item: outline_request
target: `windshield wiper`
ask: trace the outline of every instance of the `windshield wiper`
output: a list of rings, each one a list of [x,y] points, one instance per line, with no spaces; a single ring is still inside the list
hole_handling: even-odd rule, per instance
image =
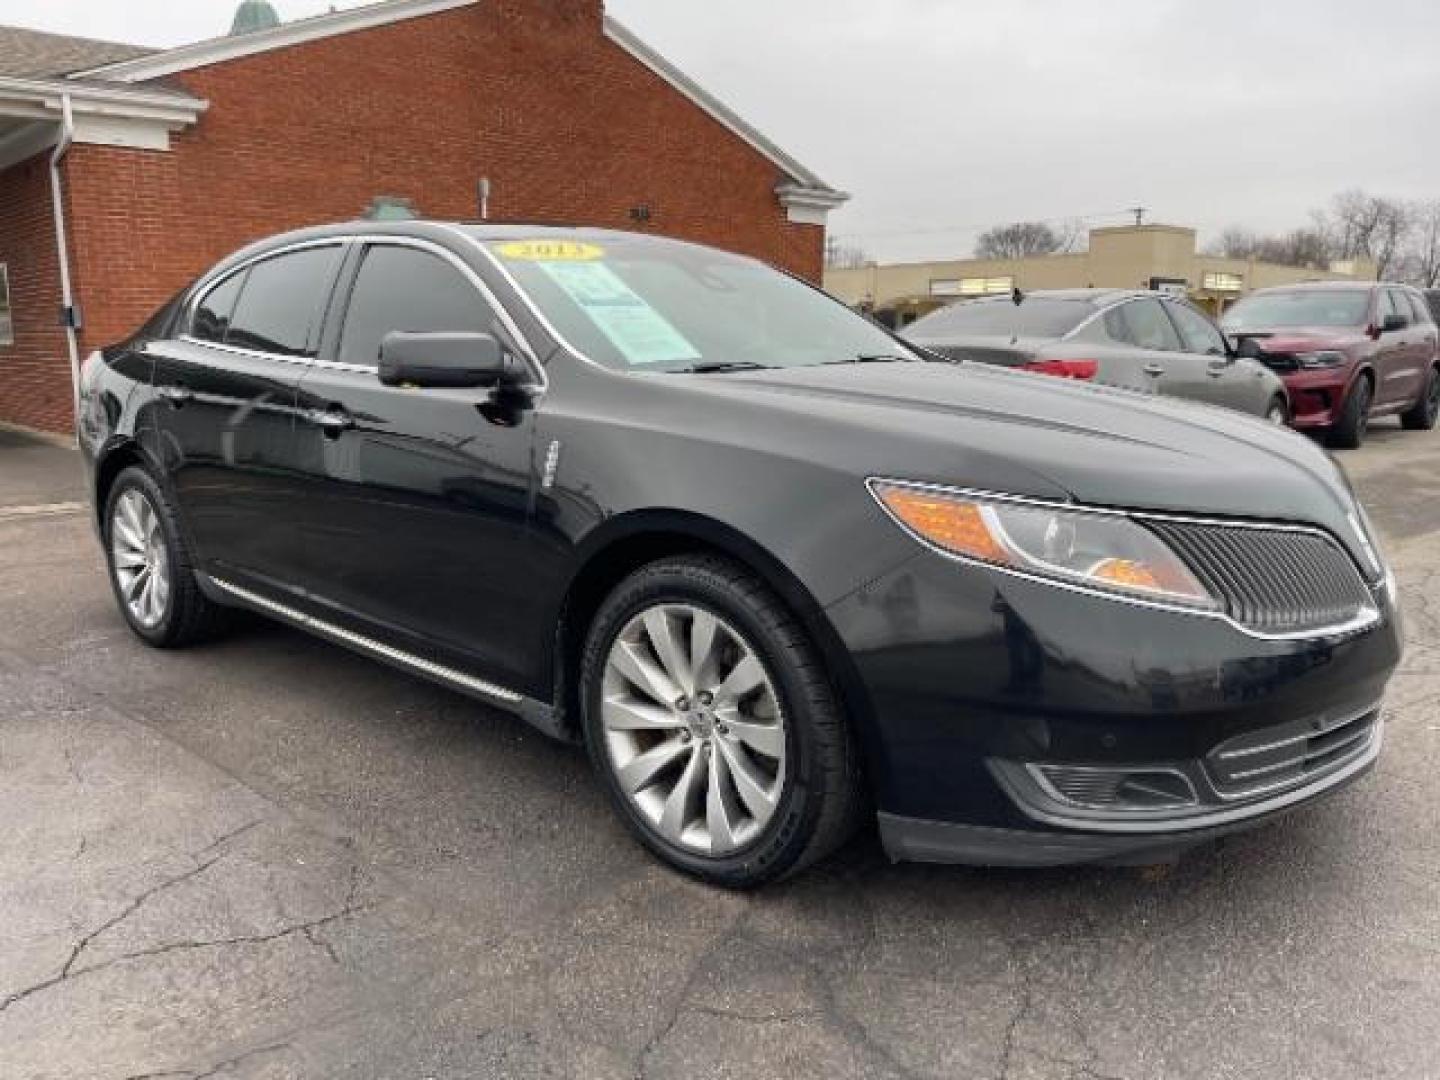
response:
[[[706,374],[773,369],[775,365],[770,365],[748,361],[714,361],[699,363],[687,368],[677,369],[670,373],[676,374]]]

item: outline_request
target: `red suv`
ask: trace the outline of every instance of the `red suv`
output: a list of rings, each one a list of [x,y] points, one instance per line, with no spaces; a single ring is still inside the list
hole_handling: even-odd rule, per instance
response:
[[[1325,432],[1331,446],[1354,448],[1362,443],[1371,417],[1399,413],[1405,429],[1432,430],[1440,413],[1440,332],[1420,291],[1403,285],[1338,282],[1310,284],[1259,290],[1242,299],[1225,314],[1221,323],[1242,354],[1253,356],[1281,376],[1289,392],[1293,427]]]

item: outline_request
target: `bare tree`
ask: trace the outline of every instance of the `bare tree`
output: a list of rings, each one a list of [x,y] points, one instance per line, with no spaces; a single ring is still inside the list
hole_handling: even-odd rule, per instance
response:
[[[1335,257],[1340,259],[1367,258],[1375,262],[1378,278],[1384,279],[1393,268],[1411,230],[1411,207],[1397,200],[1371,195],[1359,189],[1352,189],[1341,193],[1333,199],[1328,213],[1317,214],[1317,222],[1326,230]]]
[[[1075,217],[1066,219],[1060,222],[1056,231],[1060,242],[1055,252],[1067,254],[1084,252],[1088,249],[1089,228],[1084,218]]]
[[[1313,227],[1301,227],[1283,234],[1264,236],[1242,227],[1231,227],[1223,231],[1219,238],[1207,246],[1207,253],[1230,258],[1254,260],[1298,267],[1325,268],[1330,260],[1331,250],[1329,238],[1323,230]]]
[[[1410,208],[1412,229],[1405,253],[1400,262],[1400,275],[1412,284],[1422,288],[1440,288],[1440,198],[1415,203]]]
[[[844,243],[837,237],[829,237],[826,244],[825,264],[827,269],[856,269],[867,265],[871,260],[868,252],[857,244]]]
[[[985,259],[1011,259],[1056,253],[1064,248],[1066,241],[1062,234],[1045,222],[1017,222],[991,228],[978,237],[975,249],[975,257]]]
[[[1217,239],[1207,246],[1207,254],[1236,259],[1248,259],[1253,257],[1261,241],[1260,237],[1253,231],[1237,226],[1233,226],[1225,229]]]

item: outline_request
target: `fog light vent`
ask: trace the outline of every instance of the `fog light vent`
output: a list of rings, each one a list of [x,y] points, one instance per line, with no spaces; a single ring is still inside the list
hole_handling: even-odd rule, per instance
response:
[[[1032,774],[1051,797],[1074,806],[1096,809],[1122,810],[1129,809],[1140,811],[1178,808],[1198,804],[1198,798],[1191,782],[1183,773],[1171,769],[1050,765],[1030,765]]]

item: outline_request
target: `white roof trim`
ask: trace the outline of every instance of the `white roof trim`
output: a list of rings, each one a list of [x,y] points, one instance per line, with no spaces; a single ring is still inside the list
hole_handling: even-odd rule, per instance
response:
[[[608,38],[662,78],[696,105],[778,167],[793,181],[795,187],[826,193],[836,197],[836,206],[850,197],[834,189],[746,122],[740,116],[643,41],[619,21],[607,15],[604,21],[604,29]]]
[[[208,106],[206,101],[183,94],[161,90],[135,89],[124,85],[108,86],[72,82],[65,79],[41,79],[0,77],[0,112],[5,112],[7,104],[41,110],[46,114],[60,115],[63,97],[69,97],[76,112],[103,113],[131,118],[152,119],[186,124],[194,122]]]
[[[236,36],[216,38],[137,58],[106,65],[74,74],[71,78],[100,78],[128,83],[155,79],[200,67],[447,11],[472,4],[479,0],[385,0],[379,2],[282,24],[273,28]]]
[[[65,99],[69,99],[74,119],[75,142],[158,150],[168,150],[170,134],[194,123],[208,106],[205,101],[177,93],[71,82],[61,79],[20,79],[0,77],[0,117],[28,120],[27,124],[0,140],[0,168],[5,168],[54,144],[63,123]]]

